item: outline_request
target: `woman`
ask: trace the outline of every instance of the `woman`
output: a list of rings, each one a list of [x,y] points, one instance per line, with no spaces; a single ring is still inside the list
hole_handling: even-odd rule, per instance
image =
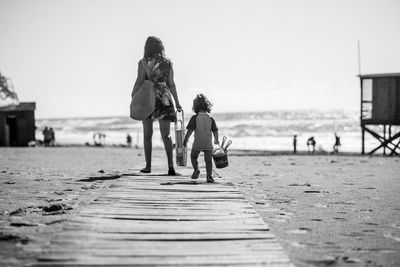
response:
[[[168,175],[176,175],[173,162],[173,148],[170,133],[170,123],[176,121],[175,108],[172,99],[173,96],[177,110],[181,112],[181,108],[179,101],[174,80],[174,75],[171,61],[165,58],[164,47],[160,39],[156,37],[150,36],[146,42],[144,50],[144,57],[138,63],[138,75],[133,90],[132,95],[134,95],[141,85],[146,79],[154,82],[155,98],[156,96],[155,106],[155,110],[149,117],[142,121],[143,125],[144,141],[144,148],[146,164],[145,168],[140,171],[143,173],[151,173],[152,144],[153,124],[153,120],[158,120],[161,134],[167,156],[168,164]]]

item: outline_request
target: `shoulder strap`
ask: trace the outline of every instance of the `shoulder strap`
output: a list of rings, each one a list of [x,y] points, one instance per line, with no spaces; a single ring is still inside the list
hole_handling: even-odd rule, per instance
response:
[[[150,76],[149,73],[149,71],[147,65],[147,60],[143,58],[141,61],[142,65],[143,68],[146,74],[145,80],[146,79],[148,80]]]

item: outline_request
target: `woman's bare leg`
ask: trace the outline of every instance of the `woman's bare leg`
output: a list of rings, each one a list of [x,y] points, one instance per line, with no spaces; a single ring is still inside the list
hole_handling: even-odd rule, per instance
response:
[[[152,147],[153,124],[153,120],[148,118],[142,121],[143,125],[143,133],[144,149],[146,164],[145,168],[142,170],[145,171],[150,172],[151,170]]]
[[[168,162],[168,166],[169,168],[173,168],[174,167],[173,160],[173,151],[172,140],[170,134],[170,126],[171,122],[168,120],[159,120],[160,131],[161,135],[164,145],[165,150],[167,155]]]

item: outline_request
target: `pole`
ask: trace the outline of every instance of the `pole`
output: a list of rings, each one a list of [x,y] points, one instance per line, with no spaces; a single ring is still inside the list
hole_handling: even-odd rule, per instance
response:
[[[363,125],[361,126],[362,130],[362,155],[366,154],[365,153],[365,131],[364,127],[366,126]]]
[[[386,125],[384,125],[383,132],[383,138],[385,142],[386,140]],[[386,155],[386,146],[383,146],[383,154]]]
[[[361,74],[361,63],[360,48],[360,42],[358,39],[357,43],[358,51],[358,70],[360,76]]]

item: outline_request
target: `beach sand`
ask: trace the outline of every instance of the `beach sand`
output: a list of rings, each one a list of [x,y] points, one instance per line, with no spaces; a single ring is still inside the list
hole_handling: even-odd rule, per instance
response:
[[[296,266],[400,266],[400,158],[345,155],[334,156],[324,155],[291,155],[283,153],[245,152],[233,152],[229,154],[230,167],[216,170],[217,174],[226,178],[234,183],[256,209],[271,228]],[[26,243],[48,244],[52,236],[62,230],[63,223],[75,212],[101,194],[116,179],[125,174],[136,172],[144,166],[144,158],[142,150],[113,147],[58,147],[54,148],[0,148],[0,266],[19,265],[32,262],[37,255],[25,252],[23,248]],[[153,154],[154,165],[163,167],[167,170],[165,152],[161,150],[155,150]],[[203,164],[200,179],[205,179]]]
[[[271,228],[296,266],[323,266],[327,265],[342,266],[400,266],[400,158],[376,156],[322,155],[277,155],[265,153],[230,153],[230,168],[218,170],[220,174],[237,185]]]

